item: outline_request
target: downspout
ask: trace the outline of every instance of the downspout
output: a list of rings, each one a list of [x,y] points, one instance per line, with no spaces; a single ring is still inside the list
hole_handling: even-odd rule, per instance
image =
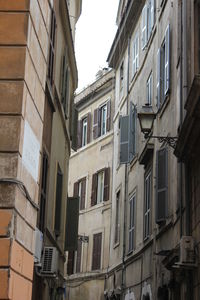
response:
[[[126,162],[125,167],[125,180],[124,199],[124,217],[123,236],[123,247],[122,266],[122,286],[123,294],[126,286],[126,282],[125,271],[126,271],[125,267],[125,263],[126,245],[126,234],[127,222],[126,224],[127,216],[127,208],[128,190],[128,167]],[[127,115],[129,111],[129,70],[130,52],[130,36],[128,39],[128,53],[127,78],[127,86],[126,95],[127,99],[126,101],[126,105]]]

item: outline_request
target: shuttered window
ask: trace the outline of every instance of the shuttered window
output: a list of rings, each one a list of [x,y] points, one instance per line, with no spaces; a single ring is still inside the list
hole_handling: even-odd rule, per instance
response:
[[[105,135],[109,130],[110,132],[111,122],[111,103],[110,99],[107,103],[94,110],[93,121],[93,139],[97,139],[100,136]]]
[[[91,117],[91,113],[88,113],[87,115],[80,120],[78,121],[78,125],[77,142],[77,148],[83,147],[89,143],[90,143],[90,135]]]
[[[48,167],[48,157],[46,153],[44,151],[43,155],[42,164],[42,173],[41,188],[40,205],[39,223],[39,228],[42,232],[44,231],[45,221],[45,213],[47,197],[47,185]]]
[[[168,189],[168,153],[167,148],[164,148],[157,151],[156,171],[156,222],[159,223],[165,221],[165,220],[167,216],[167,209]]]
[[[142,11],[142,26],[141,30],[142,32],[141,41],[142,45],[142,49],[144,49],[147,43],[147,5],[145,5]]]
[[[49,54],[48,72],[48,76],[50,84],[53,85],[53,81],[54,67],[55,47],[55,38],[56,24],[56,20],[54,11],[52,8],[51,13],[51,22],[50,37]]]
[[[133,195],[130,200],[129,203],[129,233],[128,248],[128,252],[129,252],[133,251],[134,247],[135,235],[135,201],[136,197],[137,196]]]
[[[132,102],[130,104],[130,114],[125,116],[120,117],[120,163],[123,164],[131,162],[134,157],[135,157],[136,151],[136,132],[137,112],[136,107],[134,106]]]
[[[94,174],[93,173],[92,182],[92,187],[91,202],[91,206],[93,206],[103,201],[107,201],[109,200],[110,182],[110,168],[105,168],[98,172]]]
[[[86,188],[86,177],[74,183],[74,197],[79,197],[79,202],[80,208],[79,206],[80,210],[86,209],[85,208],[85,204]]]
[[[150,234],[150,225],[151,217],[150,210],[151,212],[152,187],[152,177],[151,170],[149,170],[145,176],[144,195],[144,239],[148,238]]]
[[[164,102],[169,92],[170,86],[170,25],[168,25],[168,26],[165,33],[165,37],[163,42],[161,46],[158,50],[157,57],[157,105],[159,109]]]
[[[67,201],[66,212],[66,216],[65,235],[65,251],[72,251],[77,250],[78,244],[78,233],[79,213],[79,197],[68,197]]]
[[[102,240],[102,233],[97,233],[99,234],[94,234],[93,239],[93,245],[92,262],[92,270],[99,270],[101,267],[101,256]]]
[[[61,218],[62,200],[62,189],[63,179],[63,175],[59,166],[58,164],[57,171],[56,189],[56,197],[55,214],[55,218],[54,227],[55,235],[58,236],[60,235],[60,228]]]
[[[142,20],[141,27],[142,35],[141,39],[142,43],[142,49],[144,49],[147,44],[149,39],[151,35],[152,30],[154,26],[155,20],[155,0],[149,0],[145,2],[147,3],[146,4],[143,9],[142,14]]]

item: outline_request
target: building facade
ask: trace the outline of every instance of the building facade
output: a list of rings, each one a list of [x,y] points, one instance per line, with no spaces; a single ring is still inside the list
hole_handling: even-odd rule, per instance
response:
[[[67,299],[104,299],[104,290],[105,278],[109,262],[110,221],[111,217],[112,165],[113,133],[112,120],[114,108],[114,71],[102,70],[97,74],[99,76],[95,82],[76,95],[75,99],[76,107],[78,111],[78,150],[71,155],[69,168],[70,172],[69,187],[69,195],[79,196],[80,201],[79,205],[80,211],[79,215],[78,248],[76,252],[72,251],[68,252],[67,279]]]
[[[73,133],[72,123],[73,95],[77,85],[77,73],[74,50],[74,35],[71,34],[72,26],[74,31],[75,22],[70,23],[69,10],[70,1],[37,1],[22,0],[18,1],[0,1],[1,22],[0,45],[0,64],[1,68],[0,81],[0,89],[1,149],[0,154],[1,160],[0,167],[1,171],[0,186],[0,252],[0,299],[63,299],[65,290],[64,285],[64,267],[65,257],[66,221],[67,197],[68,163]],[[53,251],[55,266],[48,269],[45,263],[45,255]],[[81,1],[74,1],[74,15],[77,22],[81,10]]]

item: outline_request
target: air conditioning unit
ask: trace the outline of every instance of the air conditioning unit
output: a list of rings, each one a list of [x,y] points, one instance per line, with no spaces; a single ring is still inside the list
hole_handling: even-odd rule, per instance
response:
[[[41,273],[46,274],[53,274],[57,273],[58,267],[58,252],[56,248],[54,247],[44,247],[43,252],[42,260],[42,264]]]
[[[34,259],[34,263],[39,264],[41,261],[41,256],[43,244],[43,234],[37,227],[35,230],[35,246]]]
[[[195,253],[194,244],[194,240],[192,236],[182,236],[181,240],[180,241],[180,263],[183,264],[194,264],[195,262]]]

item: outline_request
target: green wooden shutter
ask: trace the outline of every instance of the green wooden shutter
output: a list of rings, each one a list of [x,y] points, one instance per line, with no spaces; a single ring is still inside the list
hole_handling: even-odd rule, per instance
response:
[[[80,210],[86,209],[85,208],[85,202],[86,188],[86,178],[83,178],[81,181],[81,193],[80,206]]]
[[[66,220],[65,235],[65,251],[68,251],[77,250],[78,236],[78,232],[79,212],[79,197],[68,197],[67,202]]]
[[[92,265],[92,270],[97,270],[101,268],[101,256],[102,240],[102,233],[97,233],[99,234],[94,234],[93,239],[93,248]]]
[[[167,216],[167,209],[168,189],[168,153],[167,148],[164,148],[157,151],[157,156],[156,167],[157,171],[156,178],[156,196],[157,194],[156,203],[156,222],[159,223],[164,222]]]
[[[97,185],[98,177],[96,172],[94,175],[93,173],[92,182],[92,187],[91,202],[91,206],[92,206],[96,205],[97,201]]]
[[[105,169],[104,174],[104,196],[103,194],[104,198],[104,201],[108,201],[109,199],[109,195],[110,179],[110,167],[109,167]]]
[[[120,119],[120,163],[123,164],[128,163],[129,161],[129,117],[127,114],[126,116],[122,116]]]
[[[96,109],[94,110],[93,121],[93,139],[96,139],[98,136],[98,127],[99,129],[98,124],[98,117],[99,119],[98,113],[98,109]]]
[[[80,148],[82,145],[82,120],[79,120],[78,122],[77,137],[77,148]]]
[[[111,103],[110,99],[107,103],[107,115],[106,126],[107,132],[110,131],[111,123]]]
[[[91,113],[88,113],[87,118],[87,144],[91,143],[90,142],[91,134]]]
[[[57,175],[56,192],[56,199],[55,216],[54,229],[56,236],[59,236],[60,234],[60,228],[61,218],[62,200],[62,187],[63,175],[61,171],[59,165],[58,167]]]
[[[72,275],[74,272],[74,256],[75,252],[73,251],[69,251],[68,254],[67,269],[67,273],[68,275]]]
[[[78,147],[77,143],[78,141],[77,134],[78,118],[78,111],[73,103],[72,112],[71,127],[71,131],[72,145],[72,149],[75,151],[77,151],[77,147]]]

